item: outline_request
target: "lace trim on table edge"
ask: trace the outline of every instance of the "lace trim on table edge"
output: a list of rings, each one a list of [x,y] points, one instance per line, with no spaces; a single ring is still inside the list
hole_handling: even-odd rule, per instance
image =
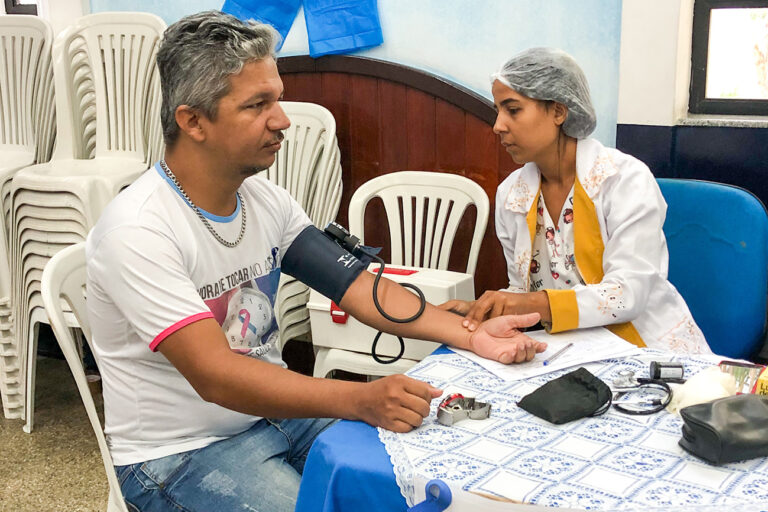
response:
[[[398,438],[397,433],[389,431],[377,426],[378,435],[379,439],[384,445],[391,462],[398,486],[409,507],[413,507],[415,498],[415,489],[413,484],[414,478],[414,474],[413,467],[401,443]],[[451,354],[441,354],[433,357],[444,359],[448,359],[456,357],[464,357],[458,354],[455,353]],[[406,375],[422,366],[421,361],[408,371]],[[399,472],[395,469],[399,466],[403,467],[403,471]]]

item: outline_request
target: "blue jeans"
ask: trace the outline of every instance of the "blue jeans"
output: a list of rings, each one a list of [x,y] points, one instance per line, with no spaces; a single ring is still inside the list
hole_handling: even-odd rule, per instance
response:
[[[232,511],[269,512],[293,511],[307,454],[315,437],[335,421],[330,419],[298,419],[278,420],[262,419],[245,432],[202,448],[136,464],[115,467],[125,501],[130,511],[153,512],[169,511],[200,512]]]

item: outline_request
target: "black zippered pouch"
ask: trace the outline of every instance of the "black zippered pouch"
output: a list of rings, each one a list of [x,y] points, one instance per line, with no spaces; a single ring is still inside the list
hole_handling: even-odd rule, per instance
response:
[[[716,465],[768,456],[768,396],[744,394],[682,408],[680,412],[684,422],[679,445],[692,454]]]
[[[518,406],[530,413],[538,417],[555,424],[562,424],[584,417],[601,415],[607,411],[611,403],[611,390],[603,381],[596,377],[585,368],[581,367],[548,382],[524,397],[518,402]]]

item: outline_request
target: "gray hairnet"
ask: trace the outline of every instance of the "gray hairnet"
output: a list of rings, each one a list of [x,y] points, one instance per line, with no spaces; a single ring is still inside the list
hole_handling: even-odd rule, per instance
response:
[[[588,82],[582,70],[573,58],[562,50],[542,47],[528,49],[518,54],[505,63],[499,71],[491,76],[491,81],[497,80],[517,92],[530,98],[540,100],[553,100],[568,107],[568,115],[562,127],[565,134],[578,139],[586,138],[596,127],[596,118],[589,91]]]

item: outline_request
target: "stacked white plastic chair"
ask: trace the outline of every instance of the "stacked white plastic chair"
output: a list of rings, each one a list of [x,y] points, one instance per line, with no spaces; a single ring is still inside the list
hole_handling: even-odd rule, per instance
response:
[[[488,196],[478,184],[465,177],[437,172],[401,171],[380,176],[368,181],[356,190],[349,203],[349,231],[360,238],[361,243],[365,243],[364,223],[366,206],[373,197],[380,197],[384,204],[390,231],[391,264],[447,270],[452,246],[461,220],[468,207],[474,205],[476,209],[476,219],[465,272],[474,275],[480,248],[486,228],[490,209]],[[417,362],[403,358],[392,364],[383,365],[376,362],[367,354],[334,348],[318,347],[313,375],[323,377],[333,370],[342,369],[365,375],[386,375],[404,372]]]
[[[151,159],[163,150],[158,144],[159,118],[158,80],[155,56],[165,25],[161,19],[149,13],[101,13],[83,17],[56,37],[52,47],[55,76],[58,142],[50,163],[25,168],[15,174],[11,190],[11,261],[16,340],[20,354],[24,354],[25,402],[25,431],[31,431],[33,424],[37,336],[38,323],[47,322],[40,295],[40,281],[43,267],[52,256],[65,247],[83,240],[108,202],[146,170]]]
[[[281,150],[277,153],[275,162],[268,170],[265,177],[288,191],[305,210],[314,224],[322,229],[337,216],[342,190],[340,156],[336,134],[336,124],[333,115],[325,108],[317,104],[298,102],[281,102],[281,106],[291,121],[291,126],[286,132]],[[290,340],[310,332],[309,315],[306,305],[309,295],[309,287],[289,276],[283,274],[280,281],[275,309],[280,332],[281,348]]]
[[[85,248],[83,242],[64,249],[51,259],[42,274],[41,296],[49,321],[71,371],[99,445],[109,485],[107,512],[128,512],[122,496],[111,456],[93,398],[89,389],[83,366],[79,342],[72,335],[71,327],[79,326],[90,341],[90,330],[87,318],[85,295],[86,271]],[[72,314],[63,309],[65,303]]]
[[[72,83],[70,91],[73,114],[70,120],[73,126],[72,135],[72,150],[74,158],[83,159],[93,158],[95,149],[96,119],[95,93],[93,79],[93,75],[85,41],[79,38],[71,43],[67,53],[70,64],[70,75]]]
[[[14,15],[10,16],[0,16],[0,106],[2,114],[0,118],[0,195],[2,202],[3,221],[0,225],[0,333],[0,393],[2,397],[4,415],[8,418],[22,418],[23,408],[21,388],[23,387],[21,361],[17,343],[13,333],[9,248],[13,245],[10,241],[10,200],[11,180],[18,170],[36,163],[46,162],[50,159],[54,138],[55,109],[51,59],[52,30],[49,24],[37,16]]]

